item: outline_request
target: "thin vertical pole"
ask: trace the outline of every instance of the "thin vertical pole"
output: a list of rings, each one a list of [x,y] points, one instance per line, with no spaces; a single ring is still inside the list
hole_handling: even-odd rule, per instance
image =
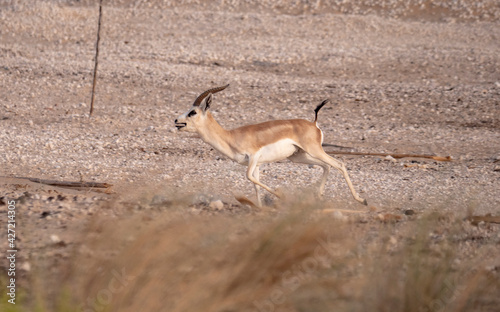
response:
[[[100,0],[99,5],[99,15],[98,22],[97,39],[96,44],[95,63],[93,77],[92,95],[91,98],[90,110],[89,117],[91,117],[93,112],[94,107],[95,91],[97,77],[98,61],[99,50],[100,36],[101,23],[102,13],[102,1],[104,0]]]

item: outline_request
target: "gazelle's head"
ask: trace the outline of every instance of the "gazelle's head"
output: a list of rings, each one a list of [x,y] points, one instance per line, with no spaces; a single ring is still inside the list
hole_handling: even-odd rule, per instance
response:
[[[224,86],[210,89],[202,93],[197,97],[192,106],[188,111],[178,117],[175,121],[175,125],[179,131],[197,132],[197,126],[203,123],[207,116],[207,112],[210,106],[212,99],[212,94],[223,90],[229,86],[229,84]]]

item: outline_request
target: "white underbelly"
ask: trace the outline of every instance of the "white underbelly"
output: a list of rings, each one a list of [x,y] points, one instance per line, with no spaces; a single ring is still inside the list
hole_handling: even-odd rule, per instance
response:
[[[282,160],[287,158],[296,152],[298,148],[296,145],[296,142],[291,139],[284,139],[268,145],[267,145],[260,150],[260,155],[258,163],[267,163]]]

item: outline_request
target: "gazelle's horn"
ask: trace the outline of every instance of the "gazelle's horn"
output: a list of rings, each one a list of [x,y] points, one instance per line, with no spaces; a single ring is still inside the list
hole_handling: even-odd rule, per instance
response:
[[[210,94],[211,93],[215,93],[219,92],[223,90],[229,86],[229,84],[227,84],[227,85],[210,89],[200,94],[196,99],[193,104],[193,106],[199,106],[204,98]]]

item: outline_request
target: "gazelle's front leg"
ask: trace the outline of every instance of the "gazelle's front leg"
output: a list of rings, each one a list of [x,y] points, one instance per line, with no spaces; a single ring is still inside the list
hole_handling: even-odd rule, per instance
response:
[[[257,201],[257,205],[258,207],[262,207],[262,203],[259,191],[260,187],[258,184],[254,184],[256,195]],[[260,177],[259,166],[257,165],[254,170],[253,172],[253,176],[258,182]]]
[[[253,183],[257,186],[263,187],[264,189],[273,194],[279,198],[281,197],[281,196],[270,188],[259,181],[259,175],[258,173],[256,178],[254,174],[254,173],[256,169],[258,166],[258,160],[260,156],[260,154],[258,153],[250,157],[247,172],[247,178]],[[258,189],[256,186],[256,190],[258,193]],[[259,204],[260,206],[260,201],[258,196]]]
[[[323,169],[323,173],[321,178],[319,190],[319,195],[322,196],[324,195],[326,181],[330,171],[330,166],[326,165],[321,165]]]

